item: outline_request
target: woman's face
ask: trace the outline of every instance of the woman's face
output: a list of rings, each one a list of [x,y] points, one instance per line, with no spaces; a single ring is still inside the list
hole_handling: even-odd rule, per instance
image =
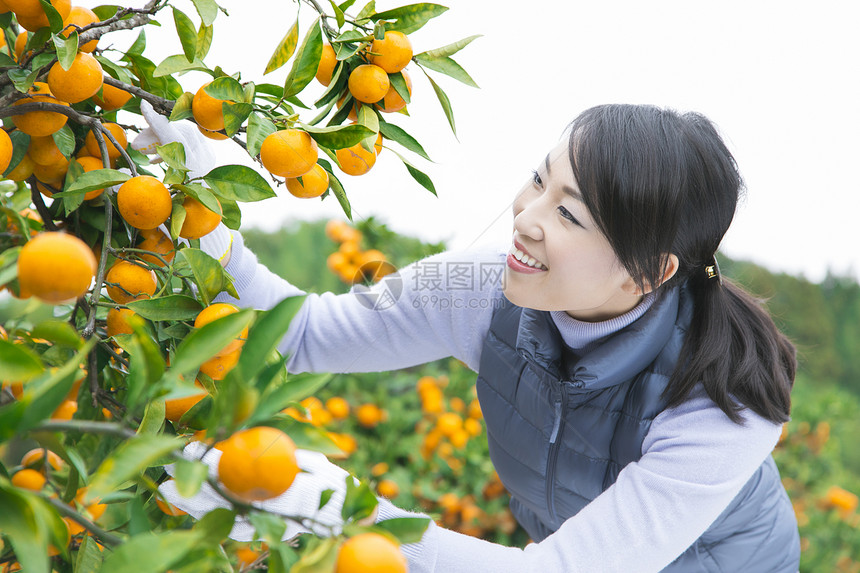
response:
[[[515,199],[513,206],[514,223],[513,244],[507,258],[503,284],[505,296],[516,305],[544,311],[565,311],[574,318],[585,321],[601,321],[620,315],[635,307],[641,299],[641,294],[634,282],[617,259],[608,241],[594,223],[581,197],[568,157],[567,141],[562,141],[550,153]],[[533,265],[523,264],[519,257]],[[529,258],[522,257],[523,251]]]

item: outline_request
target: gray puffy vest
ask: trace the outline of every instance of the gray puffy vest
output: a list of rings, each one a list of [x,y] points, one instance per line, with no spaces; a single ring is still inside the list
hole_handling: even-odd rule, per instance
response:
[[[494,313],[482,353],[477,384],[478,396],[484,413],[492,462],[511,496],[510,506],[514,516],[535,541],[543,540],[616,481],[620,469],[642,457],[641,446],[653,419],[667,407],[662,395],[678,359],[686,327],[692,318],[692,302],[684,287],[671,289],[640,318],[596,346],[579,359],[565,344],[549,313],[518,307],[504,299]],[[799,537],[794,512],[770,455],[709,529],[663,572],[779,572],[796,573],[799,565]]]

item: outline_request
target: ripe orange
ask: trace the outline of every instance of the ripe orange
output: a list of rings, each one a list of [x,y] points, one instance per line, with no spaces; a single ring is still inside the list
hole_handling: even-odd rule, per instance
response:
[[[166,221],[172,211],[172,203],[170,193],[163,183],[154,177],[146,175],[141,175],[130,179],[121,185],[117,193],[117,207],[124,220],[134,227],[140,229],[154,229]]]
[[[24,181],[30,177],[33,173],[33,169],[36,164],[26,153],[16,166],[6,174],[5,178],[14,181]]]
[[[336,54],[333,48],[330,44],[324,44],[320,61],[315,77],[323,86],[329,86],[330,82],[331,82],[334,70],[337,64]]]
[[[122,127],[115,123],[104,123],[103,125],[113,136],[124,150],[128,143],[126,135]],[[101,158],[101,152],[95,135],[90,130],[85,137],[85,146],[90,156]],[[112,162],[119,158],[121,154],[118,148],[112,143],[108,137],[103,134],[108,153],[109,158]]]
[[[195,381],[195,385],[201,388],[201,392],[184,397],[165,400],[165,418],[170,421],[175,423],[179,421],[184,414],[205,397],[207,393],[199,382]]]
[[[41,448],[35,448],[25,453],[21,460],[21,465],[26,468],[34,468],[45,474],[46,470],[44,467],[45,453],[47,450],[47,461],[53,471],[59,471],[64,467],[65,463],[60,456],[52,451]]]
[[[329,184],[329,177],[324,168],[317,163],[312,169],[299,178],[286,178],[286,185],[289,192],[294,196],[300,198],[311,198],[318,197],[324,193],[328,188]]]
[[[32,158],[35,163],[43,165],[50,165],[56,163],[65,157],[57,146],[52,136],[39,136],[37,137],[31,137],[27,153]]]
[[[389,499],[392,499],[398,496],[400,492],[400,489],[397,483],[392,480],[388,479],[384,479],[379,482],[377,486],[377,492],[382,496]]]
[[[361,108],[362,104],[352,99],[350,105],[351,108],[348,114],[348,119],[352,121],[357,121],[357,113]],[[337,108],[339,112],[342,109],[347,96],[345,93],[344,95],[339,98],[337,102]]]
[[[222,216],[220,201],[218,202],[219,212],[217,213],[211,211],[201,203],[192,197],[188,196],[183,202],[183,206],[186,211],[186,217],[180,230],[179,236],[187,239],[197,239],[212,232],[221,222]]]
[[[92,96],[92,100],[105,111],[112,111],[122,107],[133,97],[130,93],[107,83],[103,83],[100,97],[98,93]]]
[[[350,407],[348,402],[343,397],[331,397],[325,403],[325,407],[333,418],[340,420],[344,419],[349,416]]]
[[[203,127],[214,132],[225,128],[222,106],[224,100],[214,98],[205,92],[205,88],[210,84],[208,83],[200,87],[195,94],[192,101],[192,113],[196,122]]]
[[[346,459],[357,450],[358,444],[355,438],[351,435],[344,433],[326,432],[326,434],[335,444],[341,451],[342,453],[329,454],[329,457],[340,459]]]
[[[100,63],[92,55],[85,52],[79,52],[75,57],[71,66],[68,70],[64,70],[58,62],[54,63],[48,74],[48,85],[53,95],[62,101],[70,103],[77,103],[89,98],[97,93],[102,86],[104,73]]]
[[[107,508],[106,504],[101,503],[97,500],[88,504],[84,504],[84,498],[87,491],[86,486],[78,489],[74,500],[80,505],[85,507],[85,509],[93,520],[98,520],[104,513]]]
[[[338,162],[342,171],[348,175],[357,176],[365,174],[374,166],[377,156],[375,151],[367,151],[360,143],[351,147],[339,149],[335,152]]]
[[[165,266],[165,263],[157,257],[155,255],[159,255],[169,264],[174,258],[176,251],[175,245],[168,235],[156,228],[157,229],[141,230],[140,234],[144,239],[136,248],[154,253],[154,255],[144,254],[140,255],[140,258],[149,263],[159,266]]]
[[[215,140],[225,140],[229,138],[227,135],[218,131],[209,130],[198,124],[197,127],[201,134],[210,139]]]
[[[238,312],[238,308],[232,304],[226,303],[215,303],[208,306],[201,311],[196,318],[194,324],[194,328],[200,328],[210,323],[219,318]],[[243,346],[248,335],[248,330],[246,326],[242,331],[238,337],[228,344],[215,355],[222,356],[234,352]]]
[[[97,15],[90,9],[80,6],[72,6],[68,15],[63,21],[64,29],[61,34],[67,38],[72,32],[91,24],[96,23],[100,21]],[[90,41],[83,45],[79,46],[79,51],[89,53],[93,52],[97,46],[98,39]]]
[[[5,130],[0,129],[1,133],[0,134],[0,174],[6,171],[11,161],[13,150],[11,139]]]
[[[200,371],[215,380],[223,380],[230,371],[237,365],[241,352],[241,347],[232,352],[224,354],[220,354],[203,363],[200,367]]]
[[[86,173],[87,172],[104,168],[103,162],[101,160],[91,156],[84,156],[76,159]],[[84,199],[87,200],[93,199],[102,194],[104,188],[100,188],[88,192],[84,195]]]
[[[290,437],[279,429],[263,426],[240,430],[216,446],[222,453],[218,466],[220,481],[229,492],[245,501],[260,501],[279,496],[289,488],[299,471],[295,456],[296,446]]]
[[[131,309],[121,308],[113,308],[108,311],[106,319],[106,324],[107,336],[110,337],[122,334],[129,334],[133,333],[133,328],[128,324],[128,319],[135,314]]]
[[[407,36],[401,32],[397,31],[386,31],[382,40],[374,39],[367,55],[367,59],[370,63],[378,66],[388,73],[396,73],[402,70],[410,61],[413,55],[411,43]]]
[[[74,236],[58,232],[42,232],[23,246],[17,262],[18,278],[22,297],[35,296],[48,303],[55,304],[75,299],[87,292],[97,269],[97,262],[92,251],[86,243]]]
[[[68,119],[65,115],[50,111],[33,111],[22,114],[12,116],[12,121],[19,130],[31,136],[45,136],[53,134],[65,125]],[[29,95],[11,104],[15,106],[30,103],[48,103],[64,105],[69,105],[53,97],[47,84],[42,82],[35,82],[28,92]]]
[[[318,158],[318,146],[311,136],[306,132],[295,129],[288,129],[274,132],[266,137],[260,148],[260,159],[266,169],[274,175],[290,178],[294,178],[302,176],[313,168]]]
[[[388,91],[390,86],[390,81],[386,72],[381,67],[370,64],[364,64],[354,69],[351,73],[348,80],[348,85],[349,91],[353,96],[357,100],[364,103],[373,103],[382,99]]]
[[[384,414],[382,410],[374,404],[368,403],[358,407],[356,411],[356,417],[359,424],[367,428],[372,428],[382,421]]]
[[[11,0],[15,4],[21,6],[21,10],[16,10],[9,5],[16,14],[16,18],[21,26],[29,31],[34,32],[41,28],[49,25],[47,17],[39,2],[31,0]],[[50,0],[52,5],[64,20],[68,17],[71,9],[71,4],[70,0]]]
[[[378,533],[368,532],[355,535],[342,544],[339,550],[335,567],[335,573],[407,573],[407,561],[401,552],[397,543]]]
[[[157,286],[156,276],[154,272],[131,262],[119,260],[109,269],[105,277],[105,282],[108,283],[107,292],[112,300],[120,304],[125,304],[132,301],[150,297],[156,292]]]
[[[450,438],[454,433],[462,428],[462,419],[458,414],[451,412],[447,412],[440,415],[437,420],[436,426],[445,436]]]
[[[44,486],[47,480],[43,474],[33,469],[26,468],[19,471],[14,474],[11,479],[11,482],[14,486],[32,491],[40,491]]]
[[[44,165],[34,162],[33,173],[37,179],[59,189],[62,189],[64,180],[69,167],[69,160],[62,156],[53,164]]]
[[[377,106],[384,112],[389,113],[397,112],[406,107],[406,102],[395,89],[392,85],[386,93],[383,99],[381,106]],[[405,70],[402,70],[401,73],[406,83],[408,93],[411,98],[412,90],[412,83],[411,78]]]
[[[187,515],[187,512],[180,509],[166,501],[161,499],[160,497],[156,496],[155,501],[158,508],[165,514],[169,516],[176,516]]]
[[[19,61],[22,57],[23,51],[29,38],[27,31],[21,31],[16,38],[14,47],[15,51],[15,58]]]
[[[56,420],[71,420],[78,408],[77,402],[74,400],[64,400],[51,415],[51,419]]]

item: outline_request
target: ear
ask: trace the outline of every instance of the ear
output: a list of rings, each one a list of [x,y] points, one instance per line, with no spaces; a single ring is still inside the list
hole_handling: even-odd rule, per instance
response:
[[[632,278],[625,284],[624,289],[631,294],[639,296],[649,293],[673,277],[678,270],[679,266],[679,259],[675,254],[670,253],[664,256],[664,264],[663,273],[658,284],[652,287],[647,281],[644,289],[637,286]]]

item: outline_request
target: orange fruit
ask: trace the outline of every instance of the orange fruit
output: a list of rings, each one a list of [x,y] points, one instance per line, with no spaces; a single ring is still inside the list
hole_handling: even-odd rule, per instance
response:
[[[11,478],[11,483],[16,487],[33,491],[40,491],[44,486],[47,480],[43,474],[33,469],[26,468],[15,473]]]
[[[406,105],[405,101],[395,89],[393,84],[386,93],[383,99],[381,106],[378,105],[381,111],[388,113],[393,113],[402,110]],[[405,70],[402,70],[401,73],[406,83],[408,93],[411,98],[412,90],[412,83],[411,78]]]
[[[33,111],[22,114],[12,116],[12,121],[19,130],[31,136],[45,136],[53,134],[65,125],[68,119],[65,115],[50,111]],[[28,92],[28,96],[16,101],[13,106],[22,105],[28,103],[51,103],[69,106],[68,104],[53,97],[47,83],[35,82]]]
[[[348,119],[352,121],[357,121],[357,111],[361,108],[361,104],[353,99],[350,104],[351,108],[348,114]],[[337,106],[338,110],[342,109],[347,96],[345,93],[344,95],[339,98],[337,102]]]
[[[463,423],[465,431],[467,432],[469,436],[475,437],[480,435],[483,430],[481,423],[477,420],[473,418],[467,418]]]
[[[39,470],[45,474],[44,461],[46,456],[45,452],[47,452],[47,457],[48,463],[53,471],[58,471],[62,469],[65,464],[61,457],[52,451],[41,448],[35,448],[25,453],[21,460],[21,465],[26,468],[31,468]]]
[[[106,322],[107,337],[111,337],[121,334],[129,334],[133,333],[133,328],[128,324],[128,319],[135,314],[131,309],[121,308],[113,308],[108,311]]]
[[[0,0],[0,13],[6,13],[11,11],[11,10],[6,3],[2,0]]]
[[[104,123],[103,127],[109,131],[124,150],[128,143],[126,135],[122,127],[115,123]],[[85,137],[85,146],[89,155],[99,158],[102,157],[98,142],[94,134],[90,130]],[[108,153],[108,157],[112,162],[119,158],[121,154],[119,150],[108,137],[103,134]]]
[[[161,499],[160,497],[156,496],[155,501],[158,508],[165,514],[169,516],[176,516],[187,515],[187,512],[180,509],[166,501]],[[171,481],[170,479],[165,481]]]
[[[0,129],[1,133],[0,134],[0,174],[6,171],[10,164],[13,153],[13,147],[11,139],[5,130]]]
[[[326,410],[330,413],[333,418],[340,420],[344,419],[349,416],[350,407],[348,402],[343,397],[332,397],[327,400],[325,404]]]
[[[339,243],[342,240],[341,237],[345,229],[350,228],[348,224],[341,220],[331,219],[325,224],[325,233],[328,238]]]
[[[135,228],[148,230],[156,228],[167,220],[172,211],[172,203],[170,193],[163,183],[154,177],[146,175],[141,175],[130,179],[121,185],[116,196],[118,210],[125,221]]]
[[[37,136],[31,138],[27,154],[32,158],[35,163],[42,165],[50,165],[58,162],[65,158],[57,146],[52,136]]]
[[[370,47],[367,59],[370,63],[378,66],[383,69],[386,73],[396,73],[402,70],[410,61],[413,55],[413,50],[410,41],[406,35],[398,31],[386,31],[382,40],[374,39]]]
[[[125,304],[132,301],[151,297],[156,291],[157,287],[156,274],[152,271],[129,261],[119,260],[114,263],[108,271],[104,279],[107,284],[107,293],[114,302]]]
[[[344,173],[354,176],[359,176],[365,174],[374,166],[377,156],[375,151],[367,151],[360,143],[351,147],[339,149],[335,151],[336,156],[341,169]]]
[[[12,0],[13,3],[21,7],[21,10],[16,10],[8,1],[7,3],[16,14],[16,18],[21,26],[29,31],[34,32],[41,28],[49,25],[47,17],[39,1],[29,0]],[[49,0],[64,21],[69,16],[71,9],[71,4],[70,0]]]
[[[214,132],[225,128],[222,106],[225,100],[215,98],[206,93],[205,88],[212,82],[209,82],[200,87],[195,94],[192,101],[192,113],[196,122],[203,127]]]
[[[247,502],[264,500],[279,496],[289,488],[299,471],[295,456],[296,446],[290,437],[280,430],[270,427],[260,426],[238,431],[216,446],[222,453],[218,466],[220,481],[227,490],[240,499]]]
[[[192,197],[187,196],[183,202],[183,206],[186,211],[186,217],[179,232],[179,236],[186,239],[197,239],[212,232],[221,222],[222,216],[220,201],[216,200],[218,203],[219,212],[216,213],[210,210],[201,203]]]
[[[224,354],[220,354],[205,362],[200,367],[200,371],[215,380],[223,380],[230,371],[237,365],[241,352],[241,347],[232,352]]]
[[[176,252],[176,248],[169,236],[157,228],[155,229],[141,230],[140,235],[145,239],[135,247],[155,254],[145,254],[139,255],[141,259],[151,264],[159,266],[165,266],[165,263],[155,255],[159,255],[162,258],[169,264],[174,258]]]
[[[77,103],[89,98],[97,93],[102,86],[104,74],[101,65],[94,56],[85,52],[79,52],[75,57],[70,67],[67,71],[57,62],[52,65],[48,75],[48,85],[53,95],[62,101],[70,103]]]
[[[201,389],[201,392],[187,396],[165,400],[165,418],[170,421],[175,423],[179,421],[184,414],[205,397],[207,393],[199,382],[195,381],[195,385]]]
[[[311,198],[318,197],[324,193],[328,188],[329,184],[329,177],[324,168],[317,163],[306,173],[299,178],[286,178],[286,186],[289,192],[294,196],[300,198]]]
[[[440,415],[437,420],[436,426],[445,436],[450,438],[455,432],[462,428],[462,419],[458,414],[451,412],[447,412]]]
[[[208,306],[201,311],[196,318],[194,324],[194,328],[200,328],[210,323],[219,318],[238,312],[238,308],[232,304],[226,303],[215,303]],[[243,346],[248,335],[248,330],[246,326],[242,331],[238,337],[228,344],[215,355],[222,356],[234,352]]]
[[[103,162],[101,160],[91,156],[84,156],[76,159],[86,173],[87,172],[104,168]],[[101,195],[104,189],[102,188],[86,192],[83,199],[88,200],[93,199]]]
[[[5,178],[14,181],[25,181],[33,174],[33,170],[36,164],[28,154],[25,154],[16,166],[6,174]]]
[[[338,552],[334,573],[407,573],[407,561],[401,552],[398,544],[387,537],[375,532],[368,532],[353,536],[343,543]]]
[[[112,111],[123,107],[132,97],[130,93],[107,83],[103,83],[100,96],[98,92],[90,98],[105,111]]]
[[[392,480],[388,479],[384,479],[379,482],[377,486],[377,492],[382,496],[389,499],[392,499],[398,496],[400,492],[400,489],[397,483]]]
[[[74,400],[64,400],[56,409],[51,416],[51,419],[58,420],[71,420],[78,408],[77,402]]]
[[[322,50],[321,58],[315,76],[320,83],[325,86],[329,86],[332,79],[334,70],[337,64],[336,54],[333,48],[330,44],[324,44]]]
[[[348,85],[349,91],[356,100],[365,103],[374,103],[382,99],[388,91],[390,86],[390,81],[386,72],[381,67],[370,64],[364,64],[354,69],[350,74],[348,81]]]
[[[227,135],[218,131],[209,130],[198,124],[197,127],[201,134],[210,139],[215,140],[224,140],[229,138]]]
[[[34,161],[33,172],[37,179],[59,189],[62,189],[64,180],[69,166],[69,160],[62,156],[56,163],[45,165],[40,164]]]
[[[21,60],[24,49],[29,38],[28,31],[21,31],[16,38],[14,47],[15,51],[15,60]]]
[[[95,501],[88,504],[84,504],[84,498],[87,491],[86,486],[78,489],[74,500],[80,505],[85,507],[85,509],[93,520],[98,520],[104,513],[108,505]]]
[[[72,32],[91,24],[96,23],[100,21],[98,17],[93,11],[88,8],[80,6],[72,6],[67,17],[64,20],[64,29],[61,33],[64,37],[68,37]],[[93,52],[97,46],[98,39],[90,41],[79,47],[79,51],[89,53]]]
[[[367,428],[372,428],[382,421],[384,415],[381,409],[374,404],[367,403],[358,407],[356,411],[356,417],[359,424]]]
[[[342,253],[338,252],[334,252],[327,257],[326,263],[328,268],[333,272],[337,272],[346,265],[350,264],[349,259]]]
[[[75,299],[87,292],[97,269],[97,261],[90,247],[77,237],[59,232],[42,232],[32,239],[22,248],[17,261],[18,277],[22,297],[35,296],[48,303],[55,304]]]
[[[260,149],[260,159],[266,169],[274,175],[289,178],[294,178],[302,176],[310,171],[316,164],[318,157],[318,146],[311,136],[306,132],[295,129],[288,129],[274,132],[265,138]]]

